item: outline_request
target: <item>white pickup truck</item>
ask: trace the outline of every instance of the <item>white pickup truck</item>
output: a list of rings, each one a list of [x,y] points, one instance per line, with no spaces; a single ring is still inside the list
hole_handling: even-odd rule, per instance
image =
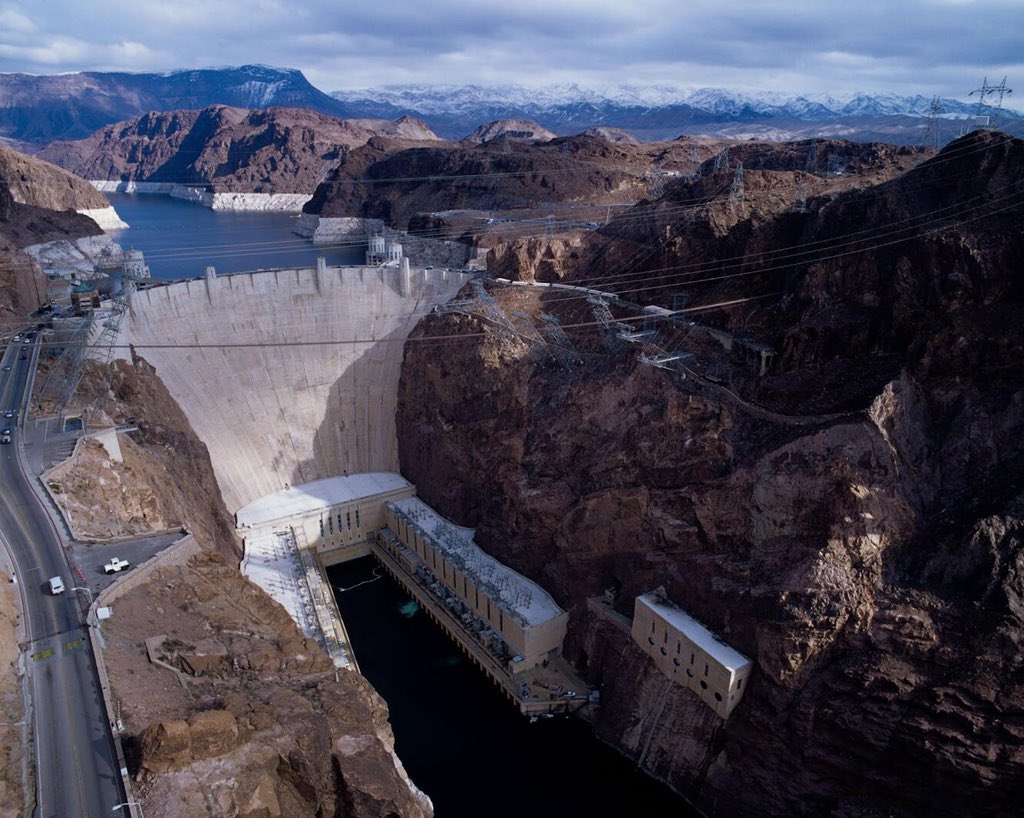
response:
[[[129,567],[129,562],[119,558],[115,557],[105,564],[104,564],[103,569],[106,574],[110,574],[119,572]]]

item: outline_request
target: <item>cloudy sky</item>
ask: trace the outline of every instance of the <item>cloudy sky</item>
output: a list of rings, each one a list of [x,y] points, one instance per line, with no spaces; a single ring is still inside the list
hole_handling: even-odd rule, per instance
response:
[[[987,76],[1024,87],[1024,0],[559,0],[381,0],[168,0],[159,3],[146,0],[0,0],[0,71],[42,73],[94,70],[158,71],[256,62],[301,69],[312,83],[326,91],[408,83],[544,85],[571,82],[595,89],[627,84],[844,94],[857,90],[963,98]],[[1024,107],[1012,96],[1011,107]]]

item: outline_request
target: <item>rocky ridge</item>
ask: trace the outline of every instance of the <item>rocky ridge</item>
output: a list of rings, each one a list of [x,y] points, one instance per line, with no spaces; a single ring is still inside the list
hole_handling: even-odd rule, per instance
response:
[[[238,67],[175,71],[165,73],[93,72],[54,75],[0,74],[0,137],[33,142],[81,138],[110,123],[143,115],[148,111],[164,111],[176,109],[197,109],[218,104],[246,108],[276,106],[308,109],[333,116],[348,116],[349,107],[331,98],[310,85],[300,71],[259,65],[246,65]]]
[[[216,105],[197,110],[153,111],[136,119],[114,123],[79,141],[50,143],[39,155],[87,179],[136,184],[197,186],[217,192],[269,194],[311,193],[328,172],[350,150],[379,135],[422,140],[437,140],[425,126],[407,116],[393,122],[367,120],[351,121],[299,109],[281,108],[249,109]]]
[[[47,300],[47,282],[38,265],[24,252],[23,248],[49,241],[70,240],[103,234],[101,228],[92,218],[76,211],[102,212],[109,209],[109,202],[86,182],[47,162],[0,147],[0,316],[20,324],[28,314]]]
[[[591,136],[574,136],[541,143],[498,138],[475,145],[454,143],[414,146],[376,138],[349,153],[315,194],[304,211],[324,217],[350,216],[381,219],[394,227],[430,236],[479,240],[490,231],[536,232],[548,214],[561,223],[594,218],[585,207],[593,206],[603,219],[607,205],[631,204],[647,196],[654,171],[679,175],[691,172],[717,149],[705,140],[679,140],[674,142],[632,145]]]
[[[521,141],[535,141],[544,142],[555,138],[555,134],[532,120],[531,119],[502,119],[484,123],[480,125],[462,141],[472,144],[479,144],[497,139]]]
[[[1024,783],[1024,690],[1020,650],[1024,637],[1024,450],[1024,361],[1016,271],[1022,257],[1022,141],[980,132],[887,182],[809,203],[808,213],[764,215],[758,228],[741,218],[656,256],[650,266],[700,257],[786,256],[785,248],[854,234],[871,240],[785,266],[766,262],[744,289],[782,287],[784,295],[752,317],[749,307],[717,310],[676,331],[696,354],[685,377],[638,363],[635,348],[608,355],[584,303],[556,290],[516,287],[491,291],[508,316],[558,314],[586,365],[564,367],[523,340],[465,315],[428,316],[406,346],[398,417],[402,468],[425,500],[460,524],[476,526],[478,543],[544,585],[571,614],[568,654],[603,691],[597,732],[710,812],[732,815],[1003,815]],[[678,603],[754,660],[756,669],[740,707],[723,723],[687,691],[666,681],[613,618],[597,614],[586,599],[610,591],[617,611],[630,616],[634,597],[662,584]],[[760,380],[700,327],[711,322],[730,332],[752,331],[779,350],[775,371]],[[736,293],[739,285],[708,282],[691,290],[692,304]],[[443,356],[420,336],[469,336],[445,343]],[[908,225],[884,242],[875,230]]]

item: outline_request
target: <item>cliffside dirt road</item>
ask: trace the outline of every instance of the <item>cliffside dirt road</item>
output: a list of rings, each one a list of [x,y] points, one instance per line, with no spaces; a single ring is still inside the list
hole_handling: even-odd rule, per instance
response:
[[[95,665],[85,627],[74,576],[69,575],[58,538],[22,470],[16,447],[22,445],[15,429],[13,445],[5,445],[0,452],[0,531],[10,550],[24,601],[27,655],[32,701],[32,729],[37,782],[35,817],[50,818],[73,816],[109,816],[114,805],[124,801],[112,740],[106,720]],[[11,365],[10,371],[0,371],[0,408],[21,408],[30,375],[31,359],[19,360],[19,349],[11,345],[3,356],[3,366]],[[51,596],[46,585],[49,577],[61,575],[68,590],[63,595]]]

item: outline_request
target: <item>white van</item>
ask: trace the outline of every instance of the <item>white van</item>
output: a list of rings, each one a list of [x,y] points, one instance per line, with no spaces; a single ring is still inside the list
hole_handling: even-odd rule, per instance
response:
[[[59,576],[54,576],[49,579],[50,594],[55,595],[65,592],[65,587],[62,578]]]

